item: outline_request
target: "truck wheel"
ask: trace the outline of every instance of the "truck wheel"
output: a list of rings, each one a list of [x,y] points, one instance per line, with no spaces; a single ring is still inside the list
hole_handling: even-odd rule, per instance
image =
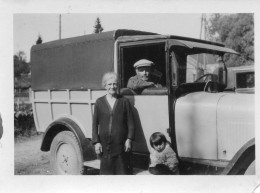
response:
[[[255,161],[253,161],[249,166],[245,172],[245,175],[255,175]]]
[[[83,158],[80,147],[79,143],[77,140],[75,135],[70,131],[62,131],[54,138],[52,143],[51,146],[51,165],[53,169],[55,174],[63,174],[61,175],[70,174],[82,174],[84,170],[83,162]]]

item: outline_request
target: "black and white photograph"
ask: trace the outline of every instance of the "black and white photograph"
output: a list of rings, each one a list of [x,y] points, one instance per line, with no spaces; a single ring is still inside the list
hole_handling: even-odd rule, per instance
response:
[[[0,175],[0,192],[6,192],[11,185],[11,192],[156,192],[260,192],[258,141],[259,102],[256,96],[258,92],[257,66],[254,62],[259,60],[259,47],[257,43],[259,18],[257,10],[253,5],[258,5],[257,1],[252,1],[251,7],[241,0],[236,6],[233,1],[226,2],[228,6],[224,11],[219,8],[226,3],[222,2],[213,9],[208,2],[204,6],[210,7],[208,12],[195,5],[180,4],[174,1],[161,1],[148,6],[148,12],[138,7],[146,3],[129,3],[128,9],[117,1],[113,3],[81,3],[94,10],[82,10],[78,4],[68,3],[62,7],[57,8],[61,3],[53,4],[52,8],[45,10],[50,1],[43,7],[32,8],[40,4],[24,1],[24,4],[15,3],[5,4],[11,10],[2,12],[0,19],[8,18],[1,35],[4,45],[1,46],[1,78],[0,141],[0,163],[3,169]],[[169,5],[177,5],[188,9],[181,13],[177,8],[171,9]],[[166,12],[158,11],[158,7],[165,8]]]

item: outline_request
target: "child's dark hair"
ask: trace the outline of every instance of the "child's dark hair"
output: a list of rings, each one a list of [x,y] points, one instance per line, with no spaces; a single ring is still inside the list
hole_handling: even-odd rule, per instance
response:
[[[154,145],[158,145],[163,143],[162,142],[166,143],[167,141],[165,135],[159,132],[156,132],[152,134],[150,138],[150,143],[151,147],[155,148],[154,147]]]

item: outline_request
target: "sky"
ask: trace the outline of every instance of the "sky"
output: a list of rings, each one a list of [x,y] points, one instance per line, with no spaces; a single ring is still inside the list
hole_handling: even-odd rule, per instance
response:
[[[119,29],[130,29],[153,32],[166,35],[168,34],[188,37],[199,38],[201,25],[201,14],[174,14],[169,13],[161,14],[157,13],[155,14],[143,13],[121,14],[112,13],[108,14],[61,14],[61,39],[66,38],[80,36],[93,33],[95,22],[97,17],[101,19],[101,24],[105,31],[109,31]],[[14,44],[14,54],[16,54],[20,51],[24,51],[28,62],[30,61],[30,50],[37,40],[39,35],[42,37],[43,43],[59,39],[59,14],[55,13],[56,14],[14,14],[13,20]]]

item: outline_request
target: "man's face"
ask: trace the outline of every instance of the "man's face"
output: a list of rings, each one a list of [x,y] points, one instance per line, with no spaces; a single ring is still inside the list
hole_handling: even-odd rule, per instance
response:
[[[149,81],[151,73],[152,70],[150,66],[142,66],[144,67],[140,67],[136,68],[136,72],[137,76],[138,76],[144,81]]]

